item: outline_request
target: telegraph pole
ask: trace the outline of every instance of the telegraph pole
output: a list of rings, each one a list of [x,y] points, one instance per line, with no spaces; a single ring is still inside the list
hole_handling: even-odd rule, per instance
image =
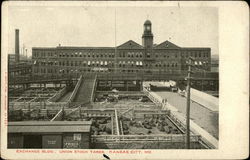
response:
[[[187,91],[187,96],[186,111],[186,149],[190,149],[190,91],[191,75],[192,71],[191,70],[193,58],[189,57],[188,68],[187,84],[186,93]]]

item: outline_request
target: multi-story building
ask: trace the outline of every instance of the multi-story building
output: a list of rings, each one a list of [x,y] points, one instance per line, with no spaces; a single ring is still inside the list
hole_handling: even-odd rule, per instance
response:
[[[199,66],[199,68],[206,71],[210,71],[211,57],[211,48],[182,48],[168,41],[165,41],[157,45],[153,44],[152,24],[148,19],[144,24],[144,31],[142,37],[142,45],[130,40],[116,47],[73,47],[59,46],[51,48],[36,47],[32,48],[33,70],[33,75],[41,75],[46,74],[50,75],[65,74],[77,74],[89,72],[109,72],[132,73],[159,73],[178,72],[187,70],[187,61],[190,56],[195,59],[194,64],[195,65]]]

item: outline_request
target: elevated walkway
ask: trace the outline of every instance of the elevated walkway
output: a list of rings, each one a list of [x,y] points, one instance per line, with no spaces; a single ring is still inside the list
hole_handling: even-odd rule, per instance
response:
[[[94,75],[92,76],[87,76],[83,78],[74,98],[72,102],[74,103],[81,104],[88,103],[92,102],[94,92],[96,83],[96,76]]]
[[[218,112],[216,111],[212,111],[197,103],[191,103],[190,106],[191,110],[190,115],[191,118],[190,123],[190,127],[192,132],[201,135],[203,142],[207,142],[206,143],[214,148],[218,148]],[[149,91],[145,88],[144,87],[144,92],[146,92],[150,99],[154,102],[159,105],[161,104],[164,108],[166,108],[171,111],[171,112],[181,123],[185,124],[186,104],[186,98],[181,96],[177,93],[169,92],[157,92]],[[168,100],[165,102],[164,104],[164,100]]]
[[[66,93],[55,102],[67,102],[69,100],[70,96],[72,93],[73,92],[68,92]]]

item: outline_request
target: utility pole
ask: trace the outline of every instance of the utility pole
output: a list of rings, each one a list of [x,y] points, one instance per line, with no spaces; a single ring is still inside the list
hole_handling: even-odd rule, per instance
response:
[[[190,91],[191,75],[192,71],[191,70],[193,58],[189,57],[188,68],[187,84],[186,92],[187,94],[186,112],[186,149],[190,149]]]

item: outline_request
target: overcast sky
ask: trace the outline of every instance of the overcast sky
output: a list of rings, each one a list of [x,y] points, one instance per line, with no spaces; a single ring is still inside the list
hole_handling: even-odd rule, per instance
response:
[[[212,50],[212,54],[218,54],[218,13],[217,8],[207,7],[122,7],[106,7],[66,6],[62,7],[48,6],[9,6],[9,15],[8,19],[9,27],[9,53],[14,53],[14,37],[16,28],[20,29],[20,47],[24,45],[28,50],[28,54],[31,55],[31,47],[56,47],[59,43],[63,46],[115,46],[115,9],[116,11],[116,44],[119,45],[129,40],[133,40],[141,45],[141,38],[143,31],[143,24],[147,18],[152,22],[152,31],[154,35],[154,43],[158,44],[166,40],[168,40],[181,47],[210,47]]]

